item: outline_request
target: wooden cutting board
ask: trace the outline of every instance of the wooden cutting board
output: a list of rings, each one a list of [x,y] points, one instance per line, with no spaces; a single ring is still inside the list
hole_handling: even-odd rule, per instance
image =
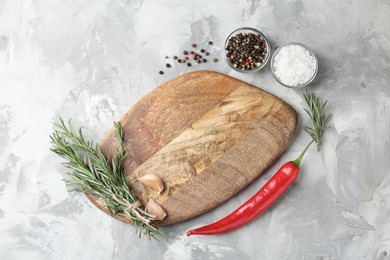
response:
[[[148,94],[119,119],[123,128],[125,148],[128,153],[123,166],[131,188],[144,205],[151,197],[167,211],[167,217],[156,225],[167,225],[186,220],[208,211],[233,196],[251,182],[277,160],[292,139],[297,128],[297,113],[293,108],[278,98],[262,90],[237,79],[213,71],[197,71],[182,75],[163,84]],[[136,179],[146,174],[155,174],[161,177],[165,185],[165,189],[160,195],[143,185]],[[114,129],[110,129],[100,143],[102,151],[108,156],[114,156],[117,142]],[[108,213],[103,201],[96,197],[87,196],[96,206]],[[131,220],[118,216],[113,216],[123,221],[131,223]]]

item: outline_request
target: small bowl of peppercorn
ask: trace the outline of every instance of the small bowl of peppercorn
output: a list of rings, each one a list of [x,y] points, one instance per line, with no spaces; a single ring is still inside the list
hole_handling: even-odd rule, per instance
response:
[[[271,48],[269,43],[266,37],[260,31],[253,28],[247,27],[243,27],[233,31],[227,38],[225,42],[225,57],[227,62],[230,67],[237,71],[246,73],[249,72],[256,72],[260,70],[265,66],[268,61],[270,57],[270,52]]]

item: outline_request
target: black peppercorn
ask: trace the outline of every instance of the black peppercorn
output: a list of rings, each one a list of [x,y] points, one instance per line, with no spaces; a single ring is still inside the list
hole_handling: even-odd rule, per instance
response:
[[[165,73],[163,71],[159,71],[160,76],[161,75]]]
[[[191,67],[191,63],[187,63],[187,66],[190,67]]]
[[[171,66],[168,62],[166,65],[167,68],[170,68]]]
[[[211,45],[214,43],[212,41],[208,41],[208,44]]]
[[[200,52],[204,53],[206,51],[203,49],[201,49]]]
[[[181,59],[177,59],[177,62],[181,63],[182,62]]]
[[[202,62],[205,63],[207,62],[207,59],[202,59]]]
[[[173,56],[173,58],[175,61],[178,57],[177,56]]]
[[[183,51],[184,56],[185,55],[188,55],[188,51]]]

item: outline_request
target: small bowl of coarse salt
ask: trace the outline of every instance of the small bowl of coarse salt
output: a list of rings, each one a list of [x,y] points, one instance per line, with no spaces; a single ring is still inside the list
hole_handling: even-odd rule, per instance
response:
[[[293,42],[281,46],[276,50],[271,59],[271,70],[273,75],[278,82],[284,86],[291,88],[300,88],[306,86],[313,81],[316,76],[318,69],[318,61],[312,50],[304,44]]]

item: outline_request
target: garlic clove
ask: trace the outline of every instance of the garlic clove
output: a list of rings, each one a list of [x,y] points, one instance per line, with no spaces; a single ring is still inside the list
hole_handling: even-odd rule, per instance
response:
[[[164,185],[162,179],[156,175],[152,174],[147,174],[137,179],[139,180],[142,184],[156,191],[160,194],[164,189]]]
[[[165,218],[166,214],[165,210],[157,203],[152,199],[149,199],[149,201],[147,204],[146,209],[147,213],[148,213],[154,216],[155,218],[155,220],[162,220]]]

